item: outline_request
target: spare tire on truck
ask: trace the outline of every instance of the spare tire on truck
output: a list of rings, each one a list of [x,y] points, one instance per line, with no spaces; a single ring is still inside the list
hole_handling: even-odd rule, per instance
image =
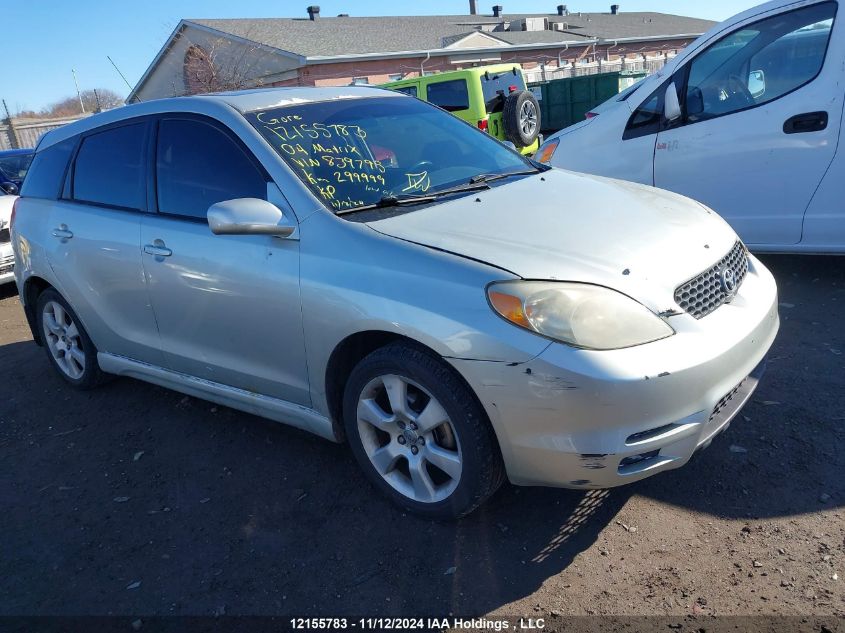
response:
[[[506,139],[512,142],[518,149],[532,145],[538,137],[540,130],[540,108],[536,97],[528,90],[513,92],[506,97],[503,110],[503,123]]]

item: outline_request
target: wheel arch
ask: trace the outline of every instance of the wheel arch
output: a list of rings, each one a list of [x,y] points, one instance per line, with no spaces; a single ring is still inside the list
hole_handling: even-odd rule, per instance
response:
[[[54,286],[41,277],[33,275],[25,280],[23,290],[23,298],[25,315],[33,337],[34,342],[39,346],[43,346],[44,342],[37,325],[36,307],[39,296],[46,290],[51,288],[55,290]]]
[[[347,381],[352,370],[361,360],[374,351],[392,343],[402,343],[420,350],[444,362],[464,385],[486,416],[486,410],[472,387],[463,375],[451,364],[445,361],[442,355],[430,347],[412,338],[393,332],[378,330],[367,330],[351,334],[337,344],[330,356],[326,367],[325,380],[325,395],[331,420],[337,437],[344,440],[345,436],[343,421],[343,396]],[[501,455],[501,448],[498,444],[498,437],[491,422],[488,417],[487,421],[493,431],[494,438]]]

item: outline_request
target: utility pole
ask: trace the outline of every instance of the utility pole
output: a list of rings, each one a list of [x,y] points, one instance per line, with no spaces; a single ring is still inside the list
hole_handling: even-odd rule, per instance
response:
[[[83,114],[86,112],[85,109],[78,83],[75,71],[75,69],[72,69],[72,73],[80,105]]]

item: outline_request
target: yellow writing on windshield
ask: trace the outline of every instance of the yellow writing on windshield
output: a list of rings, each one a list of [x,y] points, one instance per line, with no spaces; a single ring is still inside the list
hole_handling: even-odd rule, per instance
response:
[[[431,180],[427,171],[417,173],[409,173],[405,174],[408,180],[408,186],[402,189],[403,192],[419,191],[424,192],[428,191],[431,185]]]
[[[361,125],[349,124],[309,122],[298,114],[280,116],[272,113],[262,112],[255,117],[270,134],[266,136],[279,150],[304,181],[335,209],[351,208],[365,203],[357,197],[370,198],[387,188],[384,163],[376,159],[366,140],[368,133]],[[424,191],[431,185],[426,172],[418,185],[418,189]]]

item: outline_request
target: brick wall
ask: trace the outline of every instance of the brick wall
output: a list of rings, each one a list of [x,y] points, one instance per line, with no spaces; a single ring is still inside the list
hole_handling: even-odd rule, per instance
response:
[[[272,84],[278,86],[341,86],[351,84],[355,78],[365,78],[370,84],[378,84],[390,81],[392,75],[402,74],[404,79],[418,77],[424,57],[403,58],[365,61],[338,62],[310,65],[299,69],[299,77]],[[693,41],[692,38],[618,45],[609,45],[553,49],[524,50],[500,53],[501,61],[492,61],[488,63],[520,63],[526,69],[538,68],[544,62],[550,69],[557,66],[559,57],[565,63],[577,62],[583,59],[594,61],[598,58],[605,60],[631,59],[645,55],[651,57],[666,52],[670,53],[679,51]],[[451,64],[448,57],[433,57],[424,63],[425,72],[449,71],[476,65],[471,63]],[[462,54],[460,50],[456,50],[456,55]]]

